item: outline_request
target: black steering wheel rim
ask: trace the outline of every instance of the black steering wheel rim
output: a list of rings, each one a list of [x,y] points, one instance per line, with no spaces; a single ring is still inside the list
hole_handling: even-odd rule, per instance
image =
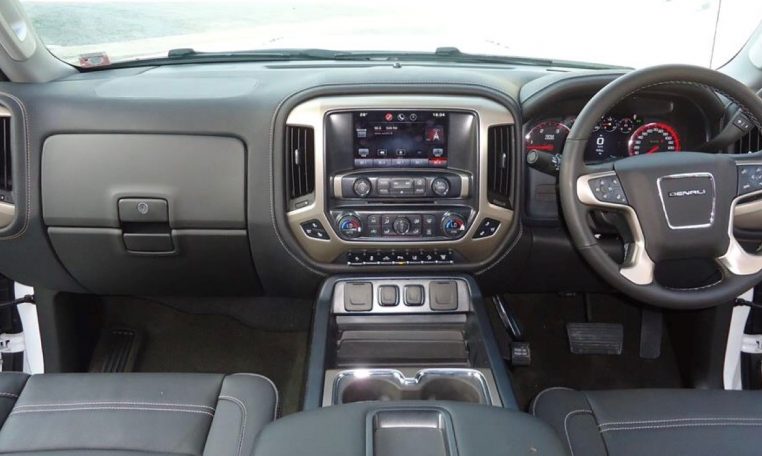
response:
[[[750,89],[730,76],[705,68],[686,65],[663,65],[633,71],[613,81],[596,94],[587,104],[577,118],[569,134],[565,144],[559,178],[559,189],[563,214],[574,245],[594,270],[613,287],[630,296],[645,303],[662,307],[684,309],[704,308],[731,302],[745,291],[755,286],[762,278],[762,270],[747,274],[734,274],[721,266],[722,278],[718,283],[691,289],[671,289],[654,282],[646,284],[633,282],[621,273],[620,266],[600,247],[588,222],[588,213],[596,208],[581,202],[578,192],[579,177],[614,168],[612,164],[588,166],[584,161],[585,148],[596,123],[619,102],[631,95],[642,90],[662,85],[691,85],[711,89],[737,105],[753,124],[759,127],[762,116],[762,100]],[[760,153],[744,155],[744,159],[762,159]],[[648,216],[661,216],[661,214],[652,214]]]

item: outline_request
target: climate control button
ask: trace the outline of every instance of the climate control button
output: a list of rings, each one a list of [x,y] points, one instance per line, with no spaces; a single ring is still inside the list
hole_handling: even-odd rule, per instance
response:
[[[457,214],[447,213],[442,219],[441,228],[443,233],[447,236],[453,238],[458,236],[462,234],[465,230],[466,225],[465,220],[461,216]]]
[[[362,222],[356,215],[347,214],[340,217],[338,222],[338,226],[341,233],[343,235],[350,238],[355,238],[359,237],[362,233]]]

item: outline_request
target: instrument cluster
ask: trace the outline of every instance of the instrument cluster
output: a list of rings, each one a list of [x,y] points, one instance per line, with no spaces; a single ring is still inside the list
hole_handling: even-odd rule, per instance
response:
[[[681,136],[676,127],[663,119],[634,114],[620,116],[610,115],[603,116],[596,125],[586,148],[585,159],[588,163],[602,162],[637,155],[665,152],[680,152],[682,148]],[[525,148],[527,152],[535,150],[558,154],[562,153],[566,139],[575,120],[575,116],[544,118],[532,124],[525,136]]]

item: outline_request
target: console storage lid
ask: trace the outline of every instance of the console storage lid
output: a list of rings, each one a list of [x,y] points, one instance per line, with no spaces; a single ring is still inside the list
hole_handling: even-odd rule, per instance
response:
[[[410,454],[432,456],[565,455],[566,451],[553,430],[541,421],[527,414],[497,407],[447,402],[376,402],[333,406],[288,416],[269,425],[259,437],[254,456],[390,456],[394,454]]]

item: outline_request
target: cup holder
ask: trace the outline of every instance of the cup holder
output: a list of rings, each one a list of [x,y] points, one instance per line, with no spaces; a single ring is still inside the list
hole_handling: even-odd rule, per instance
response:
[[[453,401],[480,404],[490,404],[487,384],[483,374],[477,370],[471,369],[423,369],[413,377],[405,377],[402,372],[392,369],[358,369],[339,372],[335,380],[334,386],[333,404],[342,404],[369,401],[389,401],[412,400],[437,401]]]

